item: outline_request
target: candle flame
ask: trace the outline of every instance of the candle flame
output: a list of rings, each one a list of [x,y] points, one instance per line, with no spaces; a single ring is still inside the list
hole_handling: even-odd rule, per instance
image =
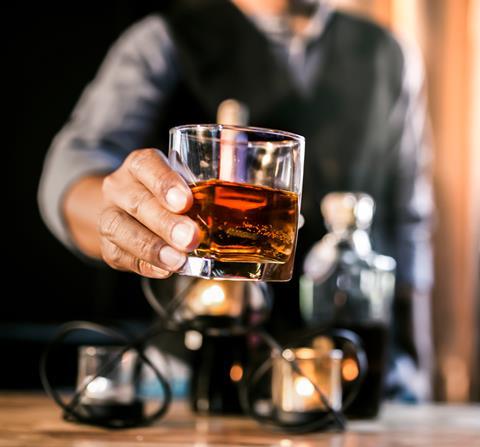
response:
[[[315,391],[315,389],[312,383],[308,378],[304,377],[297,377],[294,382],[295,390],[297,394],[303,397],[309,397],[313,395]]]
[[[221,305],[225,299],[225,295],[223,289],[218,285],[214,285],[204,290],[201,296],[201,301],[204,306],[209,307]]]
[[[103,377],[97,377],[87,385],[87,391],[92,394],[103,393],[108,389],[109,385],[109,381],[107,378]]]

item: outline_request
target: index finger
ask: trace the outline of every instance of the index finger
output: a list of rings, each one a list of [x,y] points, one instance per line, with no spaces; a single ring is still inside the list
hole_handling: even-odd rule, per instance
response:
[[[172,169],[163,153],[157,149],[150,148],[133,151],[126,159],[126,166],[132,176],[146,187],[160,202],[167,209],[175,213],[181,213],[187,211],[191,206],[193,202],[193,197],[190,189],[181,176]]]

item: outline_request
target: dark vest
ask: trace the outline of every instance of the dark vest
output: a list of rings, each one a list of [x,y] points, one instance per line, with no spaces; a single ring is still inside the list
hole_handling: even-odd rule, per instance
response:
[[[401,121],[395,128],[388,119],[400,93],[403,64],[403,59],[399,46],[387,32],[366,20],[334,12],[320,38],[310,43],[307,51],[316,54],[318,67],[307,89],[303,88],[293,79],[285,61],[281,61],[274,53],[266,37],[229,1],[203,0],[195,6],[176,9],[165,16],[175,45],[181,79],[175,89],[157,127],[160,147],[167,147],[168,129],[175,125],[190,123],[214,123],[218,105],[227,98],[234,98],[246,104],[250,111],[249,125],[287,130],[306,136],[306,148],[302,208],[306,221],[299,233],[294,279],[290,283],[275,285],[276,301],[274,315],[280,326],[299,324],[298,303],[298,278],[306,251],[324,234],[325,230],[320,212],[320,201],[326,193],[336,190],[363,191],[372,195],[377,205],[373,231],[374,248],[380,252],[392,254],[390,224],[395,218],[390,207],[393,202],[392,170],[394,161],[393,148],[401,133]]]

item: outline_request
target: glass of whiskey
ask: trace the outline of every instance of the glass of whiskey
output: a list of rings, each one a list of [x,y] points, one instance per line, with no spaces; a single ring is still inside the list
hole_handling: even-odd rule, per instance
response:
[[[298,228],[301,200],[305,138],[292,133],[269,129],[215,124],[174,126],[170,131],[169,161],[173,169],[185,179],[192,191],[194,199],[193,206],[186,214],[197,223],[201,234],[201,241],[198,247],[189,254],[180,274],[212,279],[271,281],[286,281],[291,280]]]

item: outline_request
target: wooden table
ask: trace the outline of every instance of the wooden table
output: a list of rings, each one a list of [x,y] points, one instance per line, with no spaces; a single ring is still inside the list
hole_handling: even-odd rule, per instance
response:
[[[112,431],[63,421],[58,408],[44,395],[35,395],[0,393],[0,446],[23,447],[47,446],[52,447],[118,447],[141,446],[148,447],[171,446],[175,447],[240,446],[317,447],[402,447],[411,446],[434,447],[480,447],[480,406],[429,405],[425,406],[410,406],[386,404],[378,420],[368,422],[350,421],[346,433],[321,433],[291,436],[270,430],[245,417],[209,417],[193,415],[183,403],[174,403],[166,417],[150,427],[117,431]]]

